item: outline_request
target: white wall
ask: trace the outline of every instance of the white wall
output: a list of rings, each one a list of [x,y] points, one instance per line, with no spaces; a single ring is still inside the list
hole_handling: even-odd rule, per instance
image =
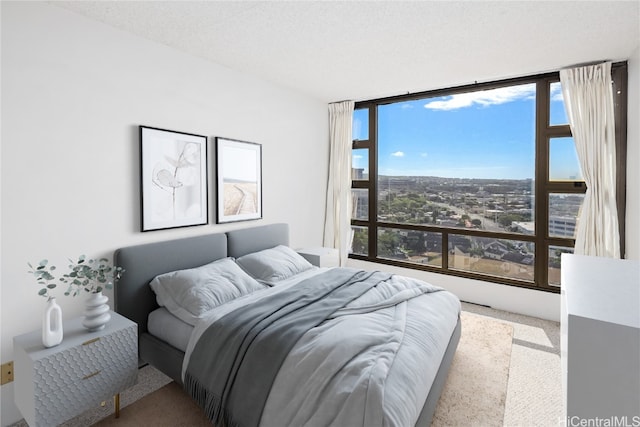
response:
[[[2,205],[1,340],[1,362],[13,360],[12,337],[39,328],[46,299],[37,296],[38,285],[27,273],[26,263],[46,258],[64,268],[67,258],[83,254],[90,256],[110,255],[116,247],[276,222],[289,222],[293,246],[318,246],[322,241],[328,157],[327,104],[89,20],[64,9],[44,3],[2,2],[2,126],[1,201]],[[139,233],[139,159],[138,128],[140,124],[211,136],[224,136],[263,144],[263,220],[245,223],[196,227]],[[2,386],[1,426],[22,418],[13,404],[13,384]],[[61,291],[58,299],[66,319],[82,313],[82,298],[63,297]],[[210,218],[214,217],[213,178],[210,183]]]
[[[628,114],[627,137],[627,185],[625,237],[626,253],[626,258],[640,260],[640,144],[640,44],[628,60]]]

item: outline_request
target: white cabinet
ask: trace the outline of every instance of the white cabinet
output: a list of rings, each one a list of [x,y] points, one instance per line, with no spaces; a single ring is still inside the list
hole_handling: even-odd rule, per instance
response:
[[[310,248],[298,249],[297,252],[306,259],[312,264],[319,267],[337,267],[339,264],[339,259],[338,250],[333,248],[321,247],[316,247],[314,248]]]
[[[561,357],[566,414],[574,426],[582,420],[626,420],[629,426],[640,421],[640,262],[636,261],[566,254],[562,254],[561,337]]]
[[[55,426],[99,404],[135,384],[137,380],[138,362],[137,339],[137,324],[111,311],[111,319],[104,329],[96,332],[88,332],[82,325],[82,316],[63,323],[64,339],[60,345],[50,348],[43,347],[41,330],[14,337],[15,403],[30,426]],[[116,405],[120,400],[116,398]]]

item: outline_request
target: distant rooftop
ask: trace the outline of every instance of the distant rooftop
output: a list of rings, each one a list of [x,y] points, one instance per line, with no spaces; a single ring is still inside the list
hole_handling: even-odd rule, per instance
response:
[[[512,225],[513,226],[517,228],[519,232],[522,232],[526,234],[534,234],[535,232],[535,222],[513,222]]]

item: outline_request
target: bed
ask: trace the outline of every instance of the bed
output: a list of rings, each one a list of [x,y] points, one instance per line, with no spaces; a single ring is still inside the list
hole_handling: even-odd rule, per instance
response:
[[[207,312],[190,324],[158,304],[158,297],[150,285],[151,281],[158,287],[158,280],[184,270],[195,271],[207,265],[229,264],[227,260],[240,261],[251,258],[256,253],[269,252],[278,247],[286,249],[289,244],[289,228],[287,224],[271,224],[231,231],[121,248],[114,253],[114,263],[127,271],[114,287],[114,310],[138,324],[139,354],[140,364],[150,364],[182,385],[184,378],[192,379],[187,370],[203,357],[194,355],[203,345],[195,338],[206,335],[206,323],[217,325],[220,318],[232,317],[215,314],[221,307],[250,306],[262,307],[270,299],[276,302],[284,297],[271,295],[287,288],[296,289],[299,285],[292,282],[306,283],[317,280],[309,289],[315,289],[326,275],[357,277],[365,272],[335,271],[323,271],[315,267],[300,274],[304,279],[292,277],[282,281],[286,286],[268,286],[263,290],[247,294]],[[371,405],[373,410],[364,416],[370,424],[372,416],[379,425],[385,424],[429,426],[460,337],[459,300],[444,290],[432,291],[411,299],[406,310],[419,310],[430,313],[431,319],[445,319],[437,332],[427,331],[428,341],[435,341],[432,360],[414,360],[416,354],[405,342],[421,340],[420,326],[408,323],[397,352],[392,359],[388,375],[389,388],[395,383],[395,391],[383,395],[384,404],[393,406],[393,396],[408,388],[412,394],[399,398],[414,402],[409,414],[393,415],[389,421],[386,414],[378,413],[380,405]],[[276,425],[288,416],[295,417],[296,408],[284,408],[288,404],[305,404],[299,393],[286,396],[297,388],[287,383],[289,376],[295,381],[302,381],[302,377],[296,379],[293,375],[278,373],[270,387],[276,389],[268,395],[260,425]],[[306,334],[282,363],[282,370],[304,366],[304,345],[310,344]],[[326,414],[327,410],[323,408],[319,423],[327,424],[327,420],[340,420],[328,424],[342,424],[346,418]],[[394,373],[392,369],[409,362],[413,364],[410,372],[402,374]],[[390,284],[393,279],[403,283],[402,276],[388,276],[383,279]],[[313,425],[319,418],[306,418],[305,424]],[[416,382],[414,394],[412,386],[404,387],[406,381]],[[320,391],[332,393],[332,389],[325,384]],[[354,328],[345,322],[347,335]],[[337,317],[341,322],[354,316]],[[356,333],[350,341],[358,341]],[[365,392],[364,399],[373,399]],[[337,391],[342,388],[336,375],[338,386]],[[373,277],[375,273],[366,273],[367,277]],[[352,389],[347,396],[357,394]],[[375,311],[364,316],[378,315]],[[447,305],[446,311],[437,307]],[[428,285],[419,284],[421,290]]]

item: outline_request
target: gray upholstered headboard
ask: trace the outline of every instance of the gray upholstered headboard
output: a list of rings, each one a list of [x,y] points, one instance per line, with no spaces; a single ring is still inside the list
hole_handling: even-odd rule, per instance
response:
[[[114,252],[114,263],[126,270],[114,287],[114,310],[137,323],[139,327],[139,335],[147,331],[147,320],[149,313],[157,308],[155,295],[148,284],[155,276],[172,271],[197,267],[228,256],[236,257],[276,246],[289,244],[289,224],[271,224],[225,232],[120,248]]]
[[[235,230],[226,233],[228,245],[228,256],[236,258],[251,253],[281,245],[289,245],[289,225],[281,223]]]

